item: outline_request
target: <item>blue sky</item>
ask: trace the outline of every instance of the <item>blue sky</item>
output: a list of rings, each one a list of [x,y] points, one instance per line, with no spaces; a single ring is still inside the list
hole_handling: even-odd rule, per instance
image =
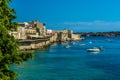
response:
[[[15,9],[17,13],[17,17],[16,21],[20,22],[24,22],[34,20],[38,20],[43,23],[45,23],[47,28],[50,29],[62,29],[67,28],[65,29],[70,29],[76,32],[91,32],[108,31],[120,31],[120,0],[13,0],[11,4],[11,7]]]

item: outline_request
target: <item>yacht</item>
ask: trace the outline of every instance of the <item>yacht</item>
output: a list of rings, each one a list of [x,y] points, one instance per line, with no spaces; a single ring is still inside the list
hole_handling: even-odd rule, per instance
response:
[[[102,50],[99,48],[94,47],[94,48],[87,49],[88,52],[98,52]]]

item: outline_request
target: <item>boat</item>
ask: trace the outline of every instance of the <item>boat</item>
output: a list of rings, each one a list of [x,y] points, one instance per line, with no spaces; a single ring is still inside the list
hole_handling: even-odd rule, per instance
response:
[[[102,50],[99,48],[94,47],[94,48],[87,49],[88,52],[100,52]]]
[[[81,46],[85,46],[87,44],[78,44]]]

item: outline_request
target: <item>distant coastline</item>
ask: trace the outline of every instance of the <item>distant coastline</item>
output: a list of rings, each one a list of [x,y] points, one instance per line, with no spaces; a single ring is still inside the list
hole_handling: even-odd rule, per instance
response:
[[[115,31],[117,32],[77,32],[74,34],[80,34],[82,36],[105,36],[109,37],[116,36],[120,36],[120,31]]]

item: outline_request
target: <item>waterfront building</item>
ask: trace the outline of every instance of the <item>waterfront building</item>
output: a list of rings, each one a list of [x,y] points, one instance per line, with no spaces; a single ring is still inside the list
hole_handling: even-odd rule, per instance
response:
[[[23,27],[18,27],[16,31],[14,30],[10,31],[9,33],[10,35],[15,37],[17,39],[26,39],[27,37],[25,32],[25,28]]]
[[[28,22],[18,22],[18,27],[22,27],[26,28],[26,27],[30,26]]]
[[[17,31],[13,30],[10,31],[10,35],[14,36],[16,39],[24,39],[31,38],[32,40],[32,37],[36,37],[40,38],[38,37],[42,38],[46,37],[46,31],[47,33],[46,29],[45,24],[38,22],[40,21],[35,20],[34,21],[28,22],[18,22],[18,26]]]
[[[31,28],[35,29],[39,34],[39,36],[45,37],[46,35],[46,28],[44,23],[40,23],[39,21],[35,20],[28,23],[33,27]]]

